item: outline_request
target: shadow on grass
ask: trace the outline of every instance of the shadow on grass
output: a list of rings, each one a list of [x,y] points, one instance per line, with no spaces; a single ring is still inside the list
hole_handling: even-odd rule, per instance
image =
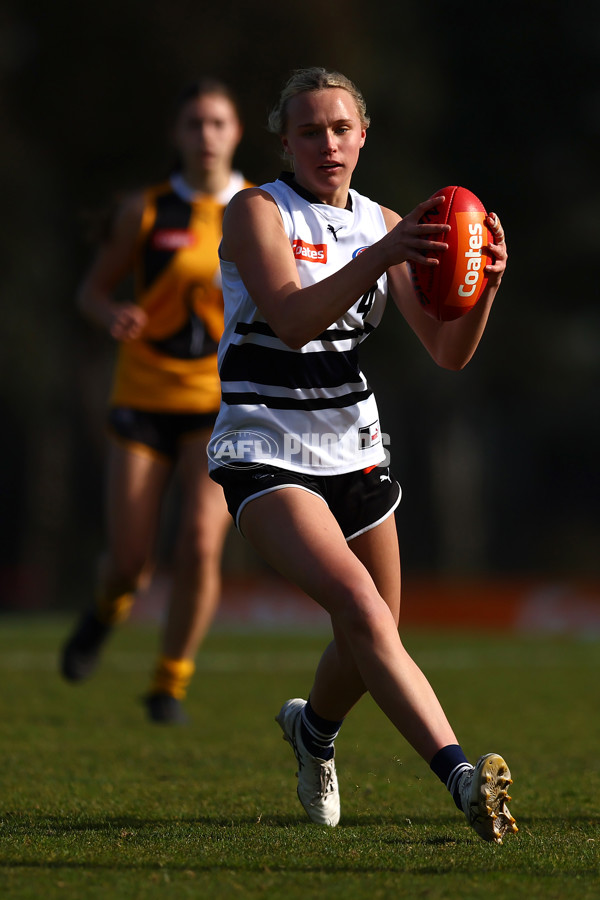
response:
[[[413,877],[440,876],[463,874],[473,875],[472,865],[460,867],[455,858],[436,865],[422,865],[417,862],[409,863],[406,858],[400,858],[396,864],[391,864],[388,859],[384,864],[363,865],[359,864],[349,865],[331,862],[321,865],[310,864],[302,865],[270,861],[253,864],[249,859],[241,863],[228,861],[218,864],[212,862],[205,864],[199,859],[178,862],[146,861],[126,862],[122,860],[68,860],[47,859],[0,861],[0,869],[67,871],[147,872],[172,872],[212,875],[220,873],[234,873],[284,875],[292,874],[330,876],[334,878],[343,874],[356,875],[367,875],[399,873]],[[519,865],[510,865],[508,870],[512,876],[535,877],[542,880],[547,879],[553,884],[557,878],[578,879],[589,877],[597,879],[598,867],[562,868],[558,870],[551,866],[534,869],[526,861]],[[487,867],[479,873],[492,871]]]
[[[398,836],[398,842],[413,843],[416,836],[413,829],[443,828],[455,835],[457,826],[466,826],[460,815],[426,816],[420,817],[399,815],[395,817],[373,815],[345,816],[335,829],[313,824],[303,817],[282,815],[222,816],[140,817],[133,815],[129,816],[47,815],[30,815],[22,811],[9,811],[4,812],[0,834],[13,834],[52,833],[64,835],[87,831],[101,833],[111,833],[125,829],[136,829],[140,830],[160,828],[169,830],[175,828],[211,827],[224,829],[254,827],[306,831],[315,831],[319,829],[326,833],[342,833],[353,829],[376,828],[383,829],[394,828],[405,832],[410,829],[411,834],[405,838]],[[546,830],[557,823],[555,817],[527,817],[519,816],[519,832],[534,833],[537,827]],[[561,818],[562,827],[600,828],[600,816],[566,815]],[[439,844],[444,843],[461,843],[461,838],[424,835],[423,843]]]
[[[121,829],[173,828],[188,827],[242,828],[247,827],[322,830],[329,833],[339,833],[349,829],[382,828],[447,827],[453,830],[461,821],[460,816],[427,817],[401,816],[395,817],[372,815],[348,816],[334,829],[313,824],[303,816],[272,815],[232,816],[172,816],[168,817],[108,816],[71,815],[67,816],[49,815],[31,815],[22,811],[4,811],[4,830],[14,834],[24,833],[31,834],[32,830],[41,833],[48,832],[60,834],[69,834],[86,831],[111,833]]]
[[[50,840],[50,851],[19,848],[12,859],[0,859],[0,870],[145,871],[193,872],[207,874],[223,872],[317,874],[321,875],[395,873],[425,876],[470,871],[474,864],[493,871],[532,876],[531,841],[537,830],[548,839],[557,827],[556,819],[521,819],[521,837],[528,842],[519,847],[519,835],[501,848],[483,843],[455,816],[397,818],[393,819],[374,816],[352,817],[333,830],[288,816],[255,817],[199,816],[168,817],[27,815],[21,812],[5,812],[0,830],[0,837],[28,838],[36,844]],[[559,863],[541,858],[534,867],[537,877],[596,877],[598,870],[581,859],[579,868],[569,854]],[[600,819],[577,816],[561,820],[560,831],[598,828]],[[106,845],[93,849],[83,845],[85,832],[106,836]],[[225,843],[206,854],[204,844],[212,839],[211,830],[220,832]],[[120,858],[114,856],[115,841],[133,839]],[[81,844],[57,847],[57,843],[81,833]],[[373,840],[379,849],[372,857],[359,851]],[[190,848],[190,836],[196,830],[199,846]],[[228,845],[227,832],[239,831]],[[328,860],[323,861],[322,848],[329,847]],[[248,842],[240,848],[240,837]],[[282,832],[290,837],[283,843]],[[223,856],[215,859],[215,849]]]

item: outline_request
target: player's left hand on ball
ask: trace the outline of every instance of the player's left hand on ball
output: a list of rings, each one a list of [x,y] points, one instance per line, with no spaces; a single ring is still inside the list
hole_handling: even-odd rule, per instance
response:
[[[493,255],[493,261],[485,266],[485,271],[489,278],[494,282],[499,283],[506,268],[508,254],[505,237],[504,230],[497,214],[491,213],[486,216],[486,224],[493,236],[495,242],[488,244],[488,251]]]

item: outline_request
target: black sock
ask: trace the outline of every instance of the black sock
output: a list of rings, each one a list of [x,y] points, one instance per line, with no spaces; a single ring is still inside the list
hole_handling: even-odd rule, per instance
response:
[[[448,745],[437,752],[431,761],[430,766],[432,770],[445,785],[450,792],[458,809],[462,811],[462,806],[459,791],[459,785],[462,774],[472,768],[459,744]]]
[[[324,760],[330,760],[334,754],[334,741],[338,734],[343,721],[332,721],[321,718],[313,709],[309,698],[301,714],[301,737],[306,749],[311,755]]]

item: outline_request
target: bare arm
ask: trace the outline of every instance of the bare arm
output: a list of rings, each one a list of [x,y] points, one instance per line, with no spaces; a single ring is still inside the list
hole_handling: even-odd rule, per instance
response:
[[[132,341],[140,336],[147,321],[146,313],[136,303],[119,303],[113,297],[115,287],[132,271],[135,248],[143,213],[143,195],[135,195],[122,206],[118,213],[109,237],[100,247],[89,270],[78,289],[77,304],[86,317],[109,333],[117,341]]]
[[[275,201],[269,194],[259,189],[249,189],[236,195],[227,208],[224,220],[221,254],[224,259],[234,261],[254,302],[280,339],[296,350],[324,331],[351,307],[390,266],[410,258],[428,265],[437,265],[437,261],[424,256],[427,251],[440,246],[432,239],[448,230],[444,225],[418,224],[418,220],[426,210],[434,206],[439,198],[434,198],[421,204],[395,228],[342,268],[315,285],[301,288],[292,250]]]
[[[496,215],[491,213],[486,222],[494,235],[495,243],[490,245],[490,250],[495,260],[484,268],[488,278],[486,288],[474,309],[459,319],[447,322],[438,322],[425,313],[418,303],[407,266],[403,264],[392,267],[388,272],[391,293],[398,308],[435,361],[443,368],[458,370],[464,367],[473,356],[485,329],[493,301],[498,290],[505,269],[508,256],[502,227]],[[400,217],[390,210],[383,209],[388,228],[394,230]]]

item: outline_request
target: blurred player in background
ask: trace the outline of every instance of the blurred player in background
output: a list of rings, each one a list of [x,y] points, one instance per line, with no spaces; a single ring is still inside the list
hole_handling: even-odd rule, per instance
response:
[[[231,165],[243,133],[237,102],[227,85],[208,78],[187,88],[179,98],[170,135],[179,160],[169,180],[133,195],[123,202],[79,290],[78,302],[82,312],[120,344],[109,410],[109,441],[106,506],[107,548],[99,564],[94,603],[83,615],[62,650],[61,671],[72,683],[84,680],[94,672],[102,648],[114,627],[127,618],[136,592],[150,581],[162,501],[175,471],[181,482],[181,514],[176,540],[172,584],[160,655],[145,702],[150,720],[167,724],[187,721],[182,702],[193,673],[195,654],[215,614],[219,599],[221,557],[229,521],[221,487],[208,477],[206,447],[221,399],[216,354],[223,327],[223,308],[218,257],[224,208],[235,193],[250,184]],[[135,279],[135,302],[117,302],[114,290],[132,273]]]
[[[334,638],[320,660],[308,700],[286,700],[276,718],[297,757],[299,798],[312,821],[335,827],[341,814],[333,744],[344,719],[366,690],[447,787],[458,807],[481,838],[496,842],[517,829],[505,803],[511,773],[501,756],[490,752],[473,766],[469,763],[428,681],[404,648],[398,633],[400,606],[400,562],[394,514],[401,490],[385,463],[376,402],[358,363],[358,345],[380,322],[388,293],[435,361],[444,368],[462,369],[477,348],[506,265],[507,253],[501,224],[495,214],[486,218],[493,235],[486,291],[470,314],[451,322],[436,322],[421,309],[407,271],[406,259],[436,265],[425,253],[445,245],[447,225],[418,222],[439,198],[425,201],[403,219],[349,188],[369,124],[362,95],[345,76],[316,68],[294,72],[269,120],[295,170],[274,182],[238,193],[225,214],[221,255],[226,325],[219,351],[222,403],[209,449],[211,475],[223,486],[231,513],[242,533],[267,561],[322,605],[331,617]]]

